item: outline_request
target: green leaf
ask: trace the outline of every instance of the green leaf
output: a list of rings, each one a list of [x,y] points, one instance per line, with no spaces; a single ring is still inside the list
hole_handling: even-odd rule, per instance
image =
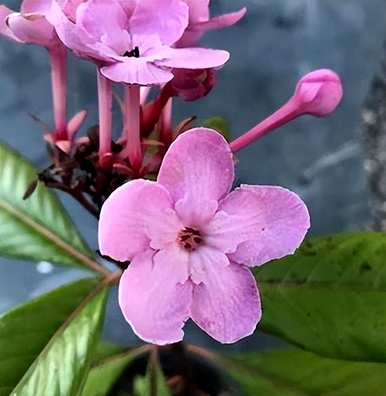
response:
[[[10,394],[20,396],[38,396],[42,395],[59,396],[68,396],[77,395],[88,368],[90,356],[96,343],[96,338],[99,332],[103,316],[106,293],[106,289],[100,289],[95,279],[85,279],[62,287],[20,306],[0,317],[0,395],[5,396]]]
[[[322,355],[344,359],[386,362],[386,234],[368,232],[319,238],[305,242],[295,255],[269,264],[254,271],[256,276],[262,297],[262,303],[264,312],[261,329]]]
[[[83,391],[82,396],[104,396],[108,394],[126,367],[142,352],[142,348],[139,349],[118,354],[109,357],[95,363],[90,371]],[[103,354],[107,352],[109,355],[112,350],[111,345],[107,348],[103,345]],[[100,356],[100,351],[98,353]]]
[[[225,364],[232,376],[240,385],[245,396],[309,396],[313,395],[344,396],[361,396],[365,395],[382,396],[386,395],[386,364],[376,363],[351,362],[320,357],[312,353],[294,349],[258,354],[248,354],[229,357]]]
[[[230,140],[230,134],[231,134],[229,122],[224,118],[220,116],[215,116],[210,118],[203,121],[203,127],[214,129],[218,131],[220,133],[228,140]]]
[[[0,143],[0,255],[11,258],[34,260],[45,260],[64,265],[80,265],[88,260],[87,256],[92,254],[66,213],[56,196],[40,183],[32,195],[27,200],[22,199],[29,186],[37,177],[37,171],[25,160],[5,145]]]

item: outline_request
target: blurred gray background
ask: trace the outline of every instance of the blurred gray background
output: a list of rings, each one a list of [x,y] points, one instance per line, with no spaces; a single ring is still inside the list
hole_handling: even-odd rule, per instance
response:
[[[372,77],[379,67],[385,35],[385,20],[386,3],[382,0],[212,0],[212,10],[214,15],[246,6],[249,14],[236,27],[208,34],[203,41],[206,46],[226,49],[231,51],[232,59],[220,73],[217,86],[209,96],[196,103],[176,103],[176,121],[187,115],[195,115],[201,119],[215,115],[224,115],[231,123],[233,136],[237,136],[277,109],[290,96],[299,77],[308,71],[323,67],[332,68],[341,74],[345,89],[345,99],[334,115],[324,119],[304,118],[296,121],[242,151],[238,168],[239,181],[252,184],[278,184],[298,192],[306,201],[311,212],[314,234],[324,234],[366,228],[369,223],[368,193],[359,140],[360,110]],[[27,114],[32,113],[47,122],[52,122],[48,59],[44,50],[37,47],[19,45],[2,39],[0,43],[0,101],[1,139],[20,151],[41,169],[49,164],[41,137],[41,129]],[[21,263],[0,259],[0,313],[20,302],[83,275],[80,271],[54,268],[48,263]],[[95,124],[97,119],[95,77],[94,66],[86,62],[72,59],[70,69],[70,115],[82,108],[89,110],[87,126]],[[105,332],[108,339],[125,344],[138,343],[118,311],[116,297],[112,295]],[[63,196],[65,204],[73,218],[92,246],[96,247],[97,223],[75,202]],[[266,348],[273,340],[257,332],[253,337],[229,348]],[[210,342],[204,334],[190,325],[187,340],[203,344]],[[20,1],[5,0],[7,6],[17,9]]]

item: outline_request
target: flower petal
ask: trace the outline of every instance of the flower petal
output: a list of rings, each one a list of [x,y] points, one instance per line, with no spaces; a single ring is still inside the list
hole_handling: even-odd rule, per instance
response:
[[[127,183],[113,192],[103,205],[99,222],[99,246],[102,254],[109,256],[118,261],[129,261],[137,254],[147,249],[152,245],[156,248],[161,248],[176,240],[178,232],[182,227],[172,207],[172,200],[166,189],[157,183],[143,180],[135,180]]]
[[[199,22],[203,22],[208,20],[210,16],[209,9],[209,4],[210,0],[184,0],[185,2],[189,7],[189,24],[194,24]]]
[[[250,266],[261,265],[271,260],[280,258],[293,253],[302,242],[310,225],[309,214],[304,202],[294,193],[281,187],[267,186],[244,186],[233,192],[220,203],[218,212],[214,218],[203,230],[207,244],[228,253],[231,261]]]
[[[177,204],[176,209],[179,215],[189,226],[199,225],[211,218],[217,209],[217,202],[229,192],[234,179],[234,170],[233,157],[228,144],[221,134],[213,130],[204,128],[197,128],[186,132],[179,136],[171,146],[165,156],[158,177],[158,182],[166,187]]]
[[[146,61],[146,58],[128,58],[121,62],[117,62],[109,66],[101,67],[101,73],[107,78],[116,82],[121,82],[129,84],[150,85],[158,85],[166,83],[173,78],[173,74],[169,71],[157,66],[150,62]]]
[[[187,258],[182,250],[173,249],[169,251],[161,251],[157,253],[150,251],[141,254],[135,257],[131,264],[122,276],[119,287],[119,303],[125,318],[132,327],[134,332],[144,341],[161,345],[182,341],[183,335],[182,327],[189,317],[192,298],[192,284],[187,278]]]
[[[171,45],[180,39],[188,25],[189,13],[188,6],[181,0],[142,0],[137,3],[137,6],[130,21],[130,26],[129,30],[132,34],[145,35],[158,35],[163,45]]]
[[[47,11],[48,12],[51,6],[52,0],[23,0],[21,6],[20,11],[21,9],[21,13],[39,13],[44,15]]]
[[[14,13],[13,12],[13,11],[5,6],[4,5],[0,5],[0,34],[10,39],[20,43],[24,42],[14,34],[9,27],[7,23],[8,16]]]
[[[41,45],[46,47],[50,47],[54,45],[61,45],[59,41],[52,25],[47,21],[45,17],[40,14],[29,14],[11,13],[7,19],[7,23],[10,29],[19,40],[26,43]]]
[[[230,55],[227,51],[201,48],[172,48],[162,47],[157,54],[160,58],[162,54],[163,59],[158,61],[157,64],[167,67],[191,69],[200,69],[215,68],[223,66],[229,59]]]
[[[195,286],[193,293],[193,301],[191,311],[191,316],[195,323],[215,339],[222,343],[233,343],[253,333],[260,319],[262,314],[259,294],[254,277],[246,267],[234,264],[226,266],[216,265],[216,263],[208,262],[206,266],[206,279],[200,284]]]

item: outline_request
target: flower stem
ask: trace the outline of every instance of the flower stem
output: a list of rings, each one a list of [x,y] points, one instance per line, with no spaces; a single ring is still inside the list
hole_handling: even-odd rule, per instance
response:
[[[172,114],[173,100],[174,99],[170,98],[165,106],[162,111],[160,120],[158,126],[158,127],[160,134],[160,141],[162,142],[168,147],[172,141],[173,140],[172,131]]]
[[[53,107],[55,123],[55,132],[54,134],[55,140],[67,140],[66,121],[67,123],[67,50],[62,45],[49,50],[51,65],[52,92],[53,98]]]
[[[233,152],[236,152],[252,143],[252,142],[261,138],[273,130],[276,129],[292,120],[300,115],[298,107],[291,98],[288,102],[273,114],[244,134],[230,143],[230,147]]]
[[[126,153],[128,157],[131,165],[134,171],[138,171],[141,167],[143,155],[142,153],[140,133],[140,85],[125,85],[124,92],[124,134],[126,138]]]
[[[98,69],[97,73],[98,93],[99,119],[99,161],[101,162],[104,155],[111,152],[112,128],[112,85],[111,81],[106,78],[102,75]]]

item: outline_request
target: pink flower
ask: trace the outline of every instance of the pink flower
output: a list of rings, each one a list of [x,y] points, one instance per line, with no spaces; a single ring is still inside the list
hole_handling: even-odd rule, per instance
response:
[[[340,103],[343,97],[343,87],[339,75],[333,71],[328,69],[320,69],[311,72],[301,78],[297,84],[294,94],[281,108],[238,138],[230,144],[232,151],[235,152],[247,146],[256,140],[261,138],[270,132],[303,115],[310,115],[320,117],[326,116],[333,112]]]
[[[231,343],[253,333],[262,315],[259,295],[255,280],[249,268],[293,253],[302,241],[309,227],[309,215],[306,207],[297,195],[283,188],[270,186],[242,186],[230,193],[234,178],[234,163],[229,145],[219,133],[209,129],[199,128],[184,133],[172,144],[164,159],[156,182],[141,180],[131,181],[113,192],[102,208],[99,226],[99,245],[102,253],[120,261],[132,261],[120,280],[119,290],[119,304],[126,319],[139,337],[146,341],[158,344],[178,342],[183,338],[183,326],[189,318],[215,339],[223,343]]]
[[[209,4],[210,0],[184,0],[189,7],[189,24],[183,36],[176,45],[181,47],[194,45],[206,32],[231,26],[233,25],[243,18],[246,12],[246,8],[245,7],[238,11],[210,18]]]
[[[35,44],[50,48],[61,44],[56,34],[53,26],[46,20],[45,16],[48,9],[50,8],[51,0],[23,0],[21,7],[20,12],[14,12],[5,6],[0,4],[0,33],[8,38],[18,42],[29,44]]]
[[[174,44],[182,37],[188,25],[189,19],[189,8],[183,0],[146,0],[125,2],[117,0],[89,0],[79,5],[76,11],[75,21],[67,15],[57,0],[53,0],[52,7],[48,18],[55,27],[58,35],[64,44],[81,56],[95,61],[101,68],[101,73],[110,80],[129,84],[150,85],[164,84],[173,78],[171,68],[202,69],[222,66],[229,58],[228,52],[201,48],[173,48]]]

